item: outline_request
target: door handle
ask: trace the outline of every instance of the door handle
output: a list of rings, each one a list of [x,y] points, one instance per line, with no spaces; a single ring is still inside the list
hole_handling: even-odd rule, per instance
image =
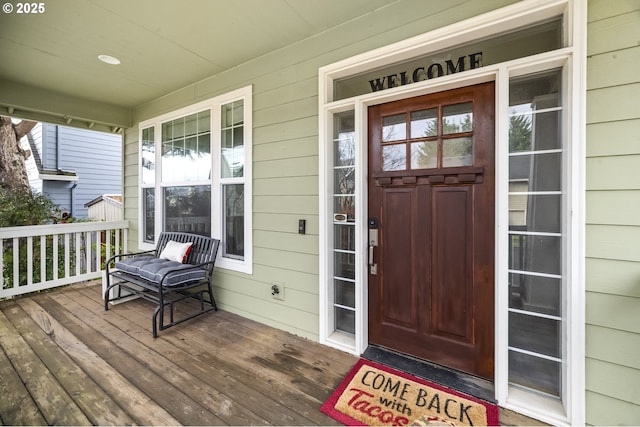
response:
[[[374,249],[378,244],[378,229],[369,229],[369,250],[368,257],[370,273],[372,275],[377,275],[377,263],[375,263],[374,253]]]

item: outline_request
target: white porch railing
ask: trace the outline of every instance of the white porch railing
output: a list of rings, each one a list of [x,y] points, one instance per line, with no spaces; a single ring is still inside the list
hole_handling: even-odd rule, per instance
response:
[[[0,299],[101,277],[105,261],[114,254],[127,251],[127,243],[128,221],[110,221],[108,222],[91,222],[0,228]]]

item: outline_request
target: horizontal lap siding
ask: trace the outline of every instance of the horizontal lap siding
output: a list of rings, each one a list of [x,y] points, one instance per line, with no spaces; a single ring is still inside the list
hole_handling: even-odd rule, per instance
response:
[[[596,425],[637,424],[640,419],[640,389],[636,386],[640,380],[640,324],[637,319],[640,308],[640,251],[637,246],[640,239],[640,181],[638,173],[640,162],[640,108],[640,77],[636,69],[640,59],[640,1],[625,1],[591,0],[589,5],[587,80],[587,201],[586,271],[587,285],[586,308],[586,393],[587,423]]]
[[[248,275],[218,268],[215,278],[216,298],[222,309],[316,340],[319,326],[319,275],[318,122],[318,68],[322,66],[510,4],[514,0],[427,2],[420,0],[394,1],[345,24],[294,44],[179,90],[158,100],[139,106],[134,113],[134,123],[249,85],[253,87],[253,275]],[[137,167],[138,155],[138,129],[131,129],[126,132],[125,165],[125,214],[131,225],[130,247],[137,247],[138,211]],[[284,283],[284,302],[271,298],[272,282]],[[306,235],[298,234],[298,219],[306,219]]]

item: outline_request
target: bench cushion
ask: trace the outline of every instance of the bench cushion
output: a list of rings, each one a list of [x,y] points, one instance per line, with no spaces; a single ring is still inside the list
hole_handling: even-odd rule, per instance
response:
[[[162,261],[154,256],[150,255],[143,256],[138,256],[125,258],[115,263],[115,267],[118,269],[134,275],[140,276],[140,267],[148,263],[153,262],[157,262]]]
[[[139,266],[139,275],[143,278],[155,283],[159,283],[162,278],[169,270],[178,269],[167,276],[163,282],[164,286],[177,286],[199,281],[205,279],[207,273],[205,269],[201,268],[194,268],[189,264],[183,264],[179,262],[161,259],[157,259],[157,261],[149,262]]]

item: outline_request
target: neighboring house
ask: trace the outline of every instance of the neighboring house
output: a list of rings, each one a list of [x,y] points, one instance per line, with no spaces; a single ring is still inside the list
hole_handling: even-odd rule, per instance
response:
[[[88,210],[88,218],[95,221],[117,221],[123,219],[122,195],[106,194],[98,197],[90,201],[84,205]]]
[[[391,0],[380,7],[267,54],[250,57],[246,62],[121,110],[131,121],[124,131],[124,213],[130,225],[129,248],[149,249],[162,230],[189,230],[222,239],[215,277],[216,299],[220,308],[360,356],[371,345],[383,346],[488,379],[499,405],[553,424],[636,425],[640,422],[640,189],[640,44],[640,2],[633,0],[535,0],[431,1]],[[149,6],[142,17],[126,11],[147,31],[162,17]],[[192,28],[193,40],[213,40],[211,25]],[[527,138],[510,133],[512,118],[519,119]],[[163,57],[180,74],[183,63],[162,50]],[[0,104],[13,109],[12,98],[1,91]],[[158,24],[164,46],[173,34]],[[108,105],[103,115],[107,124],[114,109]],[[243,41],[227,40],[240,53]],[[66,112],[48,107],[53,118]],[[275,299],[271,291],[273,284],[282,289]],[[29,104],[25,100],[21,113],[29,116]],[[121,56],[136,58],[135,47]],[[34,102],[32,115],[41,114]]]
[[[31,187],[37,191],[48,195],[61,210],[76,218],[88,218],[87,203],[104,194],[120,193],[122,188],[122,137],[113,134],[43,123],[39,123],[21,141],[23,148],[31,150],[32,154],[26,161],[26,165]]]

